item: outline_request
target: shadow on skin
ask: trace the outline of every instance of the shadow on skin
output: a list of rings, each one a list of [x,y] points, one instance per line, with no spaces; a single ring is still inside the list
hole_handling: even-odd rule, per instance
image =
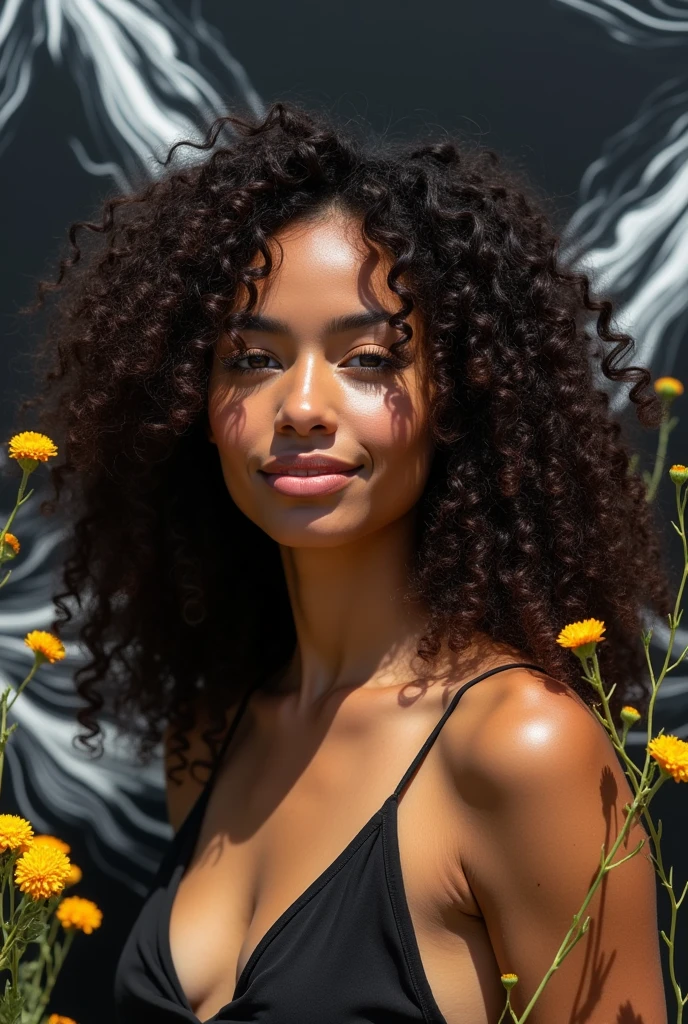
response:
[[[648,1024],[641,1015],[635,1013],[630,1002],[627,1002],[620,1008],[616,1019],[615,1024]]]
[[[616,950],[606,958],[600,951],[601,931],[604,914],[609,876],[605,875],[598,888],[599,908],[595,916],[591,919],[585,944],[585,954],[580,982],[568,1024],[587,1024],[594,1008],[600,1001],[605,983],[616,958]],[[606,823],[605,844],[606,852],[613,845],[619,830],[618,789],[617,782],[611,770],[607,767],[601,772],[600,791],[603,815]],[[618,1012],[615,1024],[648,1024],[642,1016],[636,1013],[628,1001]],[[629,853],[629,834],[615,856],[616,861]],[[597,867],[591,875],[588,885],[592,885],[597,873]],[[582,999],[584,988],[588,994]]]

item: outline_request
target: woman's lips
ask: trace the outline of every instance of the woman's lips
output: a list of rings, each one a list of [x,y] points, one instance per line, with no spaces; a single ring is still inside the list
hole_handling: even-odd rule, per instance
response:
[[[321,495],[334,493],[346,486],[351,479],[358,473],[359,466],[348,470],[314,469],[286,469],[281,471],[260,472],[266,483],[280,493],[292,496],[300,496]]]

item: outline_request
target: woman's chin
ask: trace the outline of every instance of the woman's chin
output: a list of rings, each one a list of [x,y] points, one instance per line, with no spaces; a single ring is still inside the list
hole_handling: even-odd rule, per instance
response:
[[[368,517],[353,520],[343,521],[343,517],[331,511],[322,510],[318,515],[315,509],[302,509],[286,515],[282,510],[278,521],[257,524],[279,545],[290,548],[334,548],[352,543],[360,539],[373,530]]]

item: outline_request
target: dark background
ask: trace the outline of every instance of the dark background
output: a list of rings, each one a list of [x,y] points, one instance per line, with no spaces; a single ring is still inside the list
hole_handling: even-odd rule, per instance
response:
[[[198,10],[221,35],[264,102],[289,98],[369,120],[377,130],[399,137],[434,128],[479,139],[528,172],[533,182],[554,200],[561,228],[576,210],[580,180],[613,134],[632,120],[649,93],[681,72],[686,50],[629,46],[613,39],[592,19],[555,0],[543,3],[484,0],[461,4],[432,0],[421,4],[386,0],[343,4],[266,0],[259,3],[230,4],[223,0],[206,0]],[[16,403],[30,389],[29,360],[35,329],[17,315],[17,309],[32,298],[36,282],[65,248],[68,223],[92,216],[113,181],[84,172],[67,143],[68,137],[87,135],[83,90],[68,63],[57,64],[42,47],[35,53],[31,89],[0,140],[3,239],[0,313],[2,333],[2,436],[10,437]],[[40,805],[45,827],[69,841],[86,877],[78,892],[96,900],[105,912],[103,928],[89,938],[79,936],[56,989],[51,1009],[73,1016],[81,1024],[111,1022],[110,989],[117,955],[138,908],[151,865],[164,849],[164,835],[146,839],[149,869],[131,868],[138,890],[127,882],[127,856],[109,857],[97,813],[67,818],[44,804],[30,773],[31,751],[11,761],[3,793],[3,810],[27,814]],[[678,893],[686,876],[685,792],[668,782],[654,803],[655,815],[664,819],[666,864],[674,864]],[[677,571],[682,567],[680,545],[668,522],[675,514],[672,489],[664,487],[659,504]],[[662,708],[669,731],[677,732],[688,719],[680,686],[675,699]],[[159,781],[136,798],[146,814],[162,819],[164,812]],[[19,598],[10,583],[0,594],[0,621],[8,630]],[[684,422],[670,438],[669,462],[687,461]],[[655,364],[652,371],[686,378],[684,350],[674,365]],[[2,512],[9,513],[17,488],[9,473],[2,485]],[[660,924],[668,928],[667,900],[659,891]],[[64,715],[66,704],[46,699],[42,709]],[[20,592],[23,610],[32,599],[28,576]],[[641,442],[651,454],[656,440],[652,435]],[[53,567],[60,562],[58,545],[47,563]],[[126,815],[118,811],[120,828],[127,829]],[[178,10],[191,13],[192,5],[179,3]]]

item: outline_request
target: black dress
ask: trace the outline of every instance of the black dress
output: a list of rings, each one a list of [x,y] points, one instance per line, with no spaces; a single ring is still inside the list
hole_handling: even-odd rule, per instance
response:
[[[232,1022],[244,1024],[446,1024],[424,972],[404,890],[397,837],[397,807],[400,796],[467,688],[496,672],[523,667],[544,671],[540,666],[513,662],[484,672],[459,689],[395,789],[339,855],[278,918],[256,946],[237,981],[231,1001],[205,1023]],[[177,887],[193,852],[217,770],[248,701],[248,692],[237,710],[210,778],[175,836],[121,954],[115,978],[115,1006],[120,1024],[200,1024],[183,992],[172,962],[169,941],[170,912]]]

